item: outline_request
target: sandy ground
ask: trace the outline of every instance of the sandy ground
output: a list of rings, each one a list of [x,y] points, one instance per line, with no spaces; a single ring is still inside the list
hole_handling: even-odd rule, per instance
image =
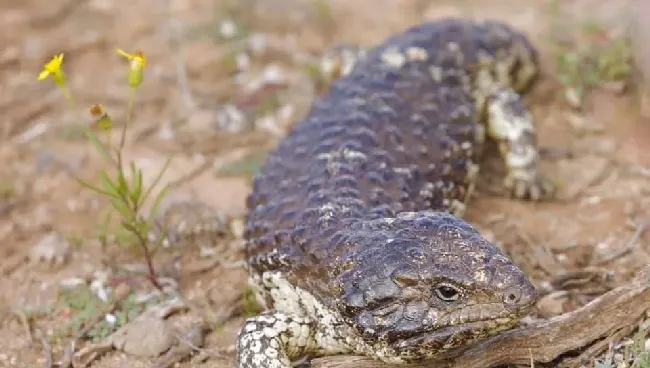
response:
[[[570,39],[582,23],[591,22],[616,34],[627,21],[618,0],[580,0],[560,2],[559,15],[550,13],[551,3],[544,0],[447,1],[397,0],[318,1],[298,0],[167,0],[103,0],[0,1],[0,191],[0,367],[35,367],[48,365],[48,350],[41,341],[50,341],[53,362],[62,360],[70,337],[60,335],[59,328],[75,316],[75,309],[60,307],[60,285],[79,280],[98,283],[107,269],[106,256],[126,265],[142,261],[115,244],[102,251],[95,237],[107,202],[77,184],[72,175],[95,181],[101,169],[109,168],[82,136],[84,120],[72,112],[51,81],[37,82],[36,76],[52,55],[62,52],[70,86],[79,108],[102,102],[116,121],[124,121],[129,92],[125,79],[127,65],[114,49],[143,50],[148,58],[145,82],[140,90],[124,156],[135,161],[145,170],[145,181],[153,178],[168,156],[175,157],[163,181],[174,183],[169,200],[200,200],[231,220],[233,234],[211,241],[186,246],[179,270],[167,267],[161,254],[159,265],[178,281],[181,293],[194,307],[169,319],[180,335],[199,318],[196,305],[221,319],[218,328],[207,335],[204,354],[210,358],[185,360],[177,366],[229,367],[236,330],[244,319],[241,308],[246,274],[237,264],[241,259],[240,221],[250,186],[249,173],[308,106],[317,89],[308,67],[327,47],[340,42],[371,44],[422,20],[456,15],[498,18],[526,32],[541,51],[544,75],[527,100],[539,126],[544,171],[561,185],[560,197],[553,202],[533,204],[493,195],[485,184],[471,204],[467,219],[495,241],[531,276],[543,294],[537,316],[546,317],[573,310],[614,286],[624,283],[650,259],[650,234],[642,233],[650,218],[650,122],[641,118],[635,91],[601,87],[590,89],[580,113],[566,102],[556,69],[557,52],[549,38],[552,32]],[[150,367],[153,359],[113,350],[91,363],[92,367]],[[61,235],[53,247],[37,248],[52,233]],[[137,291],[151,288],[134,276],[129,283]],[[117,277],[106,277],[104,287],[115,286]],[[231,25],[240,30],[230,37]],[[214,267],[196,267],[207,262]]]

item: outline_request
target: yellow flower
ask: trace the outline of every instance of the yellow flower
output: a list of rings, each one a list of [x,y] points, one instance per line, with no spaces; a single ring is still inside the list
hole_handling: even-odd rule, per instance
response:
[[[61,54],[54,56],[52,60],[45,65],[43,71],[39,74],[38,79],[39,81],[45,79],[51,75],[55,83],[60,86],[65,86],[65,76],[61,68],[64,56],[62,52]]]
[[[129,72],[127,76],[127,80],[132,87],[136,88],[142,83],[143,77],[143,70],[146,65],[146,57],[140,50],[132,54],[126,52],[121,49],[117,49],[117,53],[126,58],[130,61],[130,67]]]

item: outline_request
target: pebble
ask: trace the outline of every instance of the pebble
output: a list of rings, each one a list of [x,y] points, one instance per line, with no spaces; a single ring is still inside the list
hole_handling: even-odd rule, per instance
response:
[[[30,249],[29,258],[31,263],[35,264],[38,263],[47,263],[51,265],[58,266],[62,265],[68,258],[70,251],[70,243],[61,234],[54,232],[45,235]]]
[[[235,23],[231,20],[225,20],[220,23],[219,27],[219,31],[222,36],[226,38],[231,38],[235,36],[237,32],[237,27]]]
[[[16,138],[15,142],[19,144],[24,144],[32,141],[42,135],[46,133],[50,128],[50,124],[43,122],[41,122],[30,127]]]
[[[104,318],[106,322],[112,325],[115,325],[117,321],[117,317],[113,314],[109,313],[107,314],[106,314]]]
[[[73,278],[72,278],[61,280],[60,282],[60,286],[65,289],[71,289],[76,287],[80,285],[86,284],[86,282],[84,279],[77,277]]]
[[[242,111],[232,104],[226,104],[219,110],[216,118],[218,129],[224,131],[231,133],[240,133],[249,130],[252,126],[251,122]]]
[[[571,108],[576,109],[576,110],[581,108],[583,103],[582,98],[578,92],[575,88],[566,88],[565,91],[564,95],[567,102]]]
[[[144,314],[132,322],[124,326],[112,335],[111,339],[115,348],[132,355],[148,357],[154,357],[158,356],[171,347],[175,341],[175,337],[172,329],[165,321],[150,314]]]
[[[566,113],[565,116],[566,120],[572,127],[576,132],[581,134],[590,133],[599,133],[604,131],[605,129],[604,125],[596,123],[586,118],[587,117],[580,113]]]
[[[567,299],[566,293],[562,292],[556,292],[547,295],[541,298],[537,304],[537,307],[541,317],[548,318],[559,315],[564,313],[564,304],[566,303]]]

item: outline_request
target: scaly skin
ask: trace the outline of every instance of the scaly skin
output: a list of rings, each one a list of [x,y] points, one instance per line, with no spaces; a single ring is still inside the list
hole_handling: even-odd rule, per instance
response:
[[[246,239],[250,282],[268,311],[245,322],[237,341],[239,368],[288,368],[297,357],[349,353],[364,354],[391,363],[409,363],[442,356],[451,349],[461,347],[513,326],[535,305],[535,287],[510,260],[461,218],[476,178],[479,157],[486,135],[498,141],[508,172],[504,182],[516,197],[536,200],[552,196],[554,190],[540,175],[533,122],[518,93],[524,91],[537,76],[537,54],[524,36],[499,23],[447,19],[414,27],[357,56],[348,68],[340,68],[341,77],[333,81],[328,91],[315,101],[308,116],[278,145],[257,177],[248,204]]]

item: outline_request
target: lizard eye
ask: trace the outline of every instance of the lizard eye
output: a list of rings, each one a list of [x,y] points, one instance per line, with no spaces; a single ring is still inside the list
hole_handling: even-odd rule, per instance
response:
[[[437,297],[443,301],[450,302],[458,300],[461,294],[459,290],[454,286],[447,284],[442,284],[435,287],[434,291]]]

